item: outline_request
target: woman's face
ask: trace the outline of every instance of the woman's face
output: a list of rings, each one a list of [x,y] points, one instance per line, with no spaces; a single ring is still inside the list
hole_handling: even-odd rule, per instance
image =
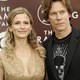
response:
[[[23,14],[18,14],[14,17],[12,21],[12,25],[10,29],[13,33],[15,39],[16,38],[21,38],[22,39],[27,37],[30,33],[32,29],[32,25],[30,23],[30,18],[28,16],[28,14],[27,16],[24,12]]]

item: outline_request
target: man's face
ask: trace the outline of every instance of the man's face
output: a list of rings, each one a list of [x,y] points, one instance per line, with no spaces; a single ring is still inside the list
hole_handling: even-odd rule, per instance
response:
[[[52,26],[53,30],[58,32],[67,30],[67,28],[70,28],[70,24],[69,19],[70,16],[66,8],[61,1],[56,1],[58,2],[53,2],[51,6],[51,10],[50,8],[49,13],[48,20]]]

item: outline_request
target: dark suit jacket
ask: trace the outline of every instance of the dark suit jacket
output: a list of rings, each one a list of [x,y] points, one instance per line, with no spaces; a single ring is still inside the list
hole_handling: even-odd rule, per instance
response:
[[[80,80],[80,33],[77,29],[73,28],[72,31],[71,38],[70,39],[68,52],[66,58],[65,69],[64,76],[64,80]],[[53,36],[54,38],[53,34],[52,36],[48,38],[44,43],[43,41],[43,46],[45,47],[46,51],[46,69],[48,74],[47,74],[49,79],[47,80],[59,80],[58,77],[56,70],[54,66],[53,57],[53,48],[52,50],[53,42]]]

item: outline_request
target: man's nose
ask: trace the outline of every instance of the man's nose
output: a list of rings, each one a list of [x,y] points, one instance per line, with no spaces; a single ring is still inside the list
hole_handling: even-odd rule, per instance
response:
[[[57,19],[61,19],[61,14],[59,12],[57,15]]]

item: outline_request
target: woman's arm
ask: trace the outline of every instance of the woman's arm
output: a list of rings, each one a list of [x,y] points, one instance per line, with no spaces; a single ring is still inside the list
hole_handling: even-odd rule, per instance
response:
[[[0,80],[3,80],[3,69],[0,65]]]
[[[2,57],[3,53],[1,49],[0,54],[0,80],[3,80],[3,68],[2,61]]]

